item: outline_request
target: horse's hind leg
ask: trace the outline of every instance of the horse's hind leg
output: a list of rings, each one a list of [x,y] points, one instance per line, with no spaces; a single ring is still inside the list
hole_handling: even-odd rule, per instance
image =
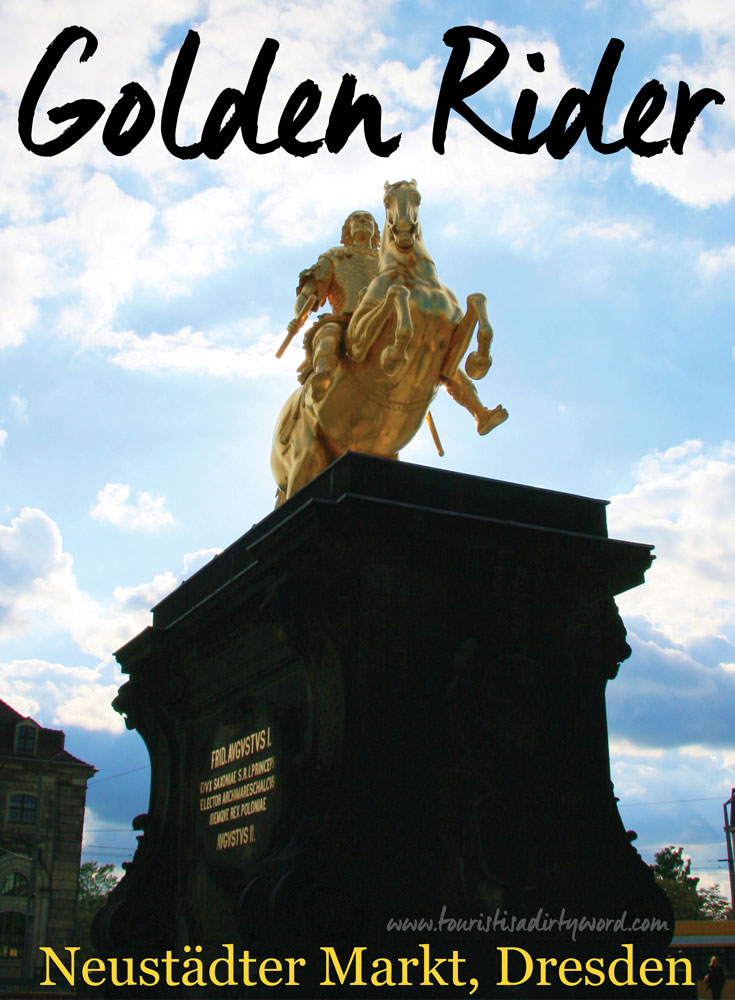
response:
[[[475,311],[478,322],[478,349],[470,353],[465,362],[465,370],[470,377],[476,380],[484,377],[492,364],[492,360],[489,351],[493,336],[493,331],[488,318],[486,308],[486,297],[480,293],[475,293],[467,297],[468,311],[470,307]]]
[[[441,380],[451,397],[470,412],[476,420],[478,434],[484,435],[507,419],[509,413],[501,404],[492,409],[484,406],[481,401],[474,385],[462,371],[458,371],[451,378],[443,377]]]

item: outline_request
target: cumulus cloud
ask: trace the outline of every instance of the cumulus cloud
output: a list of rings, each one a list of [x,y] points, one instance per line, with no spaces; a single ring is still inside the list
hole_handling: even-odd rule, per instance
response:
[[[618,602],[624,613],[640,614],[677,643],[692,637],[722,634],[735,635],[735,563],[732,558],[732,540],[734,536],[735,444],[729,442],[717,447],[706,447],[701,441],[691,440],[662,452],[648,454],[638,465],[638,483],[628,494],[612,497],[608,517],[611,533],[619,537],[643,540],[655,544],[656,559],[643,586],[620,596]]]
[[[26,423],[28,420],[28,401],[18,393],[13,393],[10,398],[10,403],[16,419],[19,423]]]
[[[685,204],[703,208],[713,205],[723,205],[735,196],[735,150],[728,148],[716,148],[705,140],[703,126],[696,123],[686,142],[683,155],[677,156],[666,150],[661,155],[649,158],[631,157],[631,170],[637,182],[649,184]],[[667,134],[664,129],[656,133],[660,138]]]
[[[137,503],[128,503],[131,490],[129,485],[118,483],[107,483],[98,493],[98,501],[90,510],[91,516],[100,521],[109,523],[124,530],[139,530],[153,532],[174,522],[173,515],[165,509],[166,497],[154,497],[146,491],[138,492]]]
[[[51,623],[74,640],[82,651],[106,660],[114,650],[149,622],[147,611],[185,578],[218,553],[219,549],[203,549],[184,555],[182,570],[175,574],[168,570],[156,575],[152,581],[129,587],[119,586],[114,589],[111,601],[105,606],[80,589],[74,573],[72,556],[64,550],[61,532],[53,520],[41,510],[26,508],[7,526],[0,525],[0,639],[18,638],[33,626],[49,629]]]
[[[727,894],[727,873],[724,864],[720,871],[713,871],[712,859],[722,857],[722,804],[729,796],[735,780],[735,759],[732,752],[709,748],[700,743],[657,751],[613,736],[611,740],[612,775],[624,825],[639,832],[635,846],[647,861],[652,862],[656,852],[671,842],[684,847],[685,855],[692,858],[694,873],[701,877],[701,885],[721,884]]]
[[[71,573],[71,558],[62,551],[61,536],[55,524],[40,510],[25,508],[18,517],[14,518],[9,526],[0,526],[0,637],[4,629],[13,628],[21,621],[26,607],[33,599],[38,589],[38,581],[54,578],[63,589],[63,582]]]
[[[569,230],[569,235],[578,238],[585,238],[607,242],[620,243],[626,242],[633,243],[642,242],[646,237],[642,226],[625,221],[592,219],[580,223]]]
[[[735,197],[735,151],[732,147],[732,130],[735,123],[735,113],[730,96],[735,88],[735,31],[733,19],[723,16],[722,4],[715,0],[643,0],[656,26],[672,33],[697,34],[702,50],[702,57],[697,61],[685,62],[678,53],[668,56],[652,75],[666,86],[669,96],[665,112],[651,130],[654,137],[669,137],[673,120],[673,101],[679,81],[686,81],[693,92],[706,88],[717,90],[725,97],[724,105],[709,104],[697,119],[684,147],[683,155],[677,155],[666,149],[663,154],[648,158],[631,157],[631,170],[638,183],[649,184],[685,204],[701,207],[724,204]]]
[[[641,833],[640,848],[651,861],[654,852],[672,841],[671,829],[697,865],[712,857],[712,843],[721,836],[721,806],[713,801],[691,802],[687,800],[726,798],[735,781],[735,754],[733,750],[732,706],[735,701],[735,591],[731,552],[733,532],[733,492],[735,485],[735,447],[729,443],[714,447],[692,439],[667,450],[649,454],[638,464],[638,484],[627,494],[614,497],[608,510],[611,535],[655,543],[657,557],[644,585],[617,597],[633,654],[606,689],[613,776],[624,822]]]
[[[701,273],[706,277],[712,278],[735,270],[735,245],[732,244],[700,253],[697,263]]]
[[[31,631],[70,638],[82,652],[98,659],[96,666],[73,666],[37,659],[11,659],[0,666],[0,697],[8,700],[17,710],[30,715],[42,715],[45,724],[122,731],[122,721],[109,707],[120,683],[111,653],[150,623],[149,609],[220,550],[204,549],[185,554],[180,572],[165,571],[139,585],[115,588],[109,601],[102,603],[81,590],[74,574],[72,556],[64,551],[62,535],[54,521],[41,510],[26,508],[7,526],[0,525],[0,640],[18,639]]]
[[[170,570],[156,575],[152,581],[128,587],[120,586],[114,588],[113,595],[116,601],[124,608],[130,610],[149,610],[177,585],[178,579]]]
[[[265,375],[285,375],[284,364],[274,355],[285,334],[265,333],[256,342],[243,348],[220,342],[211,335],[186,327],[174,333],[164,335],[154,332],[144,338],[131,333],[125,337],[124,346],[109,358],[111,363],[130,370],[169,373],[206,374],[218,377],[236,377],[255,378]]]
[[[616,793],[624,807],[634,807],[642,801],[676,804],[670,800],[703,799],[722,794],[723,800],[728,797],[733,778],[733,764],[735,760],[731,752],[713,750],[698,742],[677,747],[651,748],[614,736],[610,740],[610,748],[615,757],[614,773]]]
[[[697,32],[703,34],[725,35],[732,34],[732,25],[727,17],[723,16],[723,8],[721,0],[643,0],[643,4],[650,12],[655,22],[664,29],[671,31]]]
[[[105,607],[80,588],[75,575],[71,555],[64,551],[62,535],[56,523],[42,511],[34,508],[26,508],[6,526],[0,525],[0,639],[16,638],[35,628],[41,633],[56,629],[69,636],[83,652],[102,659],[109,657],[110,653],[147,624],[144,616],[115,605]]]
[[[186,579],[192,575],[209,562],[223,550],[217,547],[201,549],[185,555],[182,575],[182,579]]]
[[[42,718],[45,725],[61,728],[72,725],[91,730],[105,730],[111,732],[123,732],[125,723],[112,709],[110,704],[116,693],[118,685],[115,681],[115,671],[111,663],[100,663],[96,667],[70,666],[38,659],[16,659],[0,664],[0,696],[17,710],[30,716]]]
[[[153,607],[184,580],[188,578],[222,551],[218,548],[208,548],[185,554],[182,571],[178,574],[168,571],[156,575],[153,580],[132,586],[119,586],[114,589],[113,596],[120,606],[128,610],[149,610]]]
[[[4,446],[7,440],[8,434],[6,430],[0,428],[0,447]]]
[[[623,738],[638,746],[673,747],[705,743],[711,747],[727,748],[733,746],[732,706],[735,702],[735,675],[727,670],[724,659],[735,655],[735,647],[725,638],[711,637],[707,645],[700,640],[676,644],[661,633],[650,629],[645,620],[624,616],[632,652],[631,660],[621,666],[620,674],[608,689],[608,706],[611,726],[617,739]]]
[[[565,68],[558,44],[551,35],[532,32],[524,26],[501,25],[491,20],[482,23],[484,29],[498,35],[509,50],[509,60],[502,72],[492,84],[493,90],[503,90],[514,106],[522,89],[527,88],[532,89],[538,94],[540,107],[554,110],[565,92],[576,84]],[[479,67],[492,51],[492,46],[479,41],[473,48],[472,57],[468,62],[466,74]],[[526,55],[540,51],[544,57],[544,69],[540,74],[530,68]]]
[[[38,314],[36,300],[40,294],[51,291],[47,276],[49,270],[45,256],[31,241],[21,247],[21,241],[26,239],[27,233],[14,227],[8,227],[0,231],[0,295],[3,305],[0,321],[0,348],[16,347],[23,343]]]
[[[3,235],[9,247],[0,284],[6,306],[0,326],[0,345],[21,344],[51,297],[64,293],[46,328],[90,347],[110,351],[114,363],[131,370],[256,375],[276,373],[269,340],[244,348],[222,341],[216,330],[131,331],[119,320],[124,307],[141,294],[164,300],[190,295],[198,283],[270,243],[295,244],[316,228],[334,227],[337,216],[354,208],[354,190],[381,191],[387,165],[379,158],[367,156],[358,134],[337,157],[322,154],[304,161],[279,153],[268,156],[268,170],[236,141],[220,161],[184,163],[171,156],[153,132],[122,165],[104,151],[97,129],[52,165],[13,146],[7,150],[9,196],[0,205],[16,223]],[[126,31],[117,4],[95,9],[94,28],[101,48],[83,67],[73,58],[63,60],[46,92],[34,128],[40,137],[59,131],[44,119],[46,108],[89,92],[111,105],[122,82],[139,80],[160,108],[178,50],[176,41],[161,62],[160,43],[170,25],[183,25],[199,14],[200,48],[180,118],[180,142],[195,139],[223,82],[241,86],[243,71],[252,64],[263,38],[275,32],[282,46],[270,77],[260,119],[264,136],[271,134],[284,103],[296,84],[318,72],[323,98],[315,134],[323,134],[330,105],[345,70],[356,73],[360,89],[380,95],[386,132],[403,131],[402,146],[389,163],[392,176],[413,176],[418,158],[422,164],[421,188],[438,203],[455,204],[458,187],[472,206],[494,205],[494,229],[518,246],[549,243],[541,231],[562,229],[546,223],[560,214],[544,186],[557,175],[547,156],[518,157],[494,148],[455,115],[449,123],[452,163],[425,153],[431,146],[431,117],[442,63],[433,55],[416,66],[388,57],[380,23],[392,4],[386,0],[367,5],[351,0],[303,0],[297,5],[252,1],[211,13],[195,1],[138,7],[135,32]],[[492,89],[514,101],[520,87],[532,84],[540,93],[540,108],[549,109],[572,82],[553,38],[487,21],[485,26],[500,33],[511,49],[511,62]],[[34,26],[21,6],[11,3],[0,53],[6,55],[8,105],[19,100],[29,70],[39,58],[39,36],[47,43],[65,23],[63,2],[50,9],[45,4]],[[525,53],[542,50],[546,56],[546,71],[535,75],[526,64]],[[22,40],[20,53],[6,41],[17,34]]]

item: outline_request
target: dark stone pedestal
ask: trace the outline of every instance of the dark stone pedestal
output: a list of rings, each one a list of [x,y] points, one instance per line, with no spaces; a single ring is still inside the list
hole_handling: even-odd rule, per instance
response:
[[[116,654],[129,679],[115,703],[148,744],[153,769],[150,805],[136,857],[96,927],[103,955],[199,957],[207,968],[232,943],[237,983],[243,982],[242,951],[249,951],[252,987],[198,986],[196,996],[468,995],[473,987],[452,982],[478,980],[475,997],[557,995],[564,989],[552,964],[544,987],[538,957],[601,959],[604,967],[632,947],[636,983],[642,956],[664,957],[672,926],[651,933],[635,920],[671,922],[670,910],[621,824],[610,780],[604,691],[629,651],[613,596],[643,582],[651,547],[608,539],[602,501],[348,454],[156,606],[153,624]],[[597,986],[597,974],[577,994],[635,996],[636,987]],[[519,981],[533,958],[533,971],[519,992],[500,986],[502,954],[509,955],[508,980]],[[288,970],[262,958],[302,958],[288,986]],[[348,973],[343,987],[324,950],[329,947]],[[582,918],[597,921],[594,931],[563,922]],[[563,970],[568,982],[581,977],[573,963]],[[217,968],[220,981],[228,980],[225,960]]]

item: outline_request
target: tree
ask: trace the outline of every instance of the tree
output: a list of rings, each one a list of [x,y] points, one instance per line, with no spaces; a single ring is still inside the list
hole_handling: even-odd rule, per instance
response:
[[[76,943],[80,949],[80,960],[85,960],[94,955],[91,933],[91,926],[94,915],[103,905],[109,893],[117,885],[119,878],[114,871],[114,865],[110,863],[100,865],[96,860],[82,863],[80,869],[76,916]]]
[[[729,902],[720,891],[719,886],[712,886],[703,888],[699,890],[700,899],[702,900],[701,919],[710,920],[719,920],[732,919],[732,910]]]
[[[114,874],[114,865],[111,863],[100,865],[95,861],[82,863],[80,869],[78,898],[79,902],[91,899],[98,901],[103,900],[117,884],[120,877]]]
[[[670,845],[655,854],[655,863],[651,866],[657,882],[665,891],[670,900],[676,920],[694,920],[698,919],[713,920],[725,919],[729,911],[728,903],[717,887],[698,888],[699,878],[691,875],[691,859],[683,857],[683,847],[675,848]]]

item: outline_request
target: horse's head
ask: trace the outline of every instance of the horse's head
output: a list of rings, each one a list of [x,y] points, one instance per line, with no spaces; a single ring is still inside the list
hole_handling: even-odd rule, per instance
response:
[[[384,188],[384,203],[386,211],[386,219],[383,242],[384,248],[390,243],[396,249],[404,253],[414,251],[418,244],[421,245],[421,232],[418,214],[418,208],[421,198],[414,179],[410,181],[401,181],[391,184],[386,181]]]

